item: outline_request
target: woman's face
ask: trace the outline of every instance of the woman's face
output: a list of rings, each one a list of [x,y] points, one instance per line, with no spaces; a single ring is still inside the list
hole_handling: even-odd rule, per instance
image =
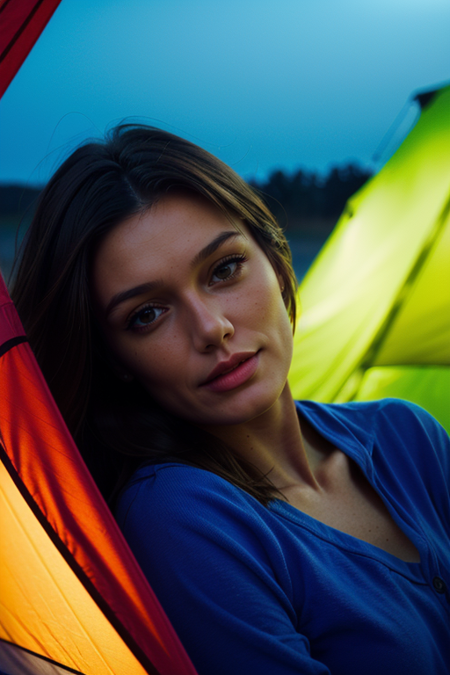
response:
[[[146,213],[134,216],[114,228],[101,243],[94,260],[92,279],[96,311],[107,342],[118,361],[118,373],[136,378],[160,404],[174,414],[199,425],[225,425],[242,423],[258,416],[270,408],[284,389],[292,354],[292,330],[280,290],[280,278],[239,217],[233,223],[218,209],[206,200],[193,194],[166,195]]]

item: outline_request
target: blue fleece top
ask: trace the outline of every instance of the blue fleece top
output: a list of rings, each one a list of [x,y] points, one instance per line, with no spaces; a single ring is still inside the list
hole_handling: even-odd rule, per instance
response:
[[[424,410],[406,402],[388,399],[376,402],[329,405],[303,401],[297,404],[299,415],[357,463],[396,521],[420,552],[421,563],[407,563],[377,547],[323,524],[282,500],[274,499],[267,508],[238,487],[207,471],[176,463],[146,466],[139,469],[121,496],[117,514],[120,527],[200,675],[403,675],[448,675],[450,671],[450,552],[449,439],[440,426]]]

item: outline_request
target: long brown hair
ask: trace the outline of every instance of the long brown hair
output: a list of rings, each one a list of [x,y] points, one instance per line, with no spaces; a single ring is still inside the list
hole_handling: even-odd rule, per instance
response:
[[[277,492],[268,478],[246,463],[215,438],[174,417],[158,406],[138,383],[124,384],[113,372],[105,355],[106,346],[93,319],[89,283],[89,269],[94,250],[106,233],[133,214],[145,211],[169,190],[186,189],[197,192],[228,214],[235,213],[243,219],[283,281],[285,304],[294,325],[296,284],[289,247],[282,231],[261,198],[232,169],[203,149],[168,132],[142,125],[119,125],[102,141],[94,141],[80,147],[61,165],[41,194],[33,221],[26,236],[17,269],[12,295],[39,364],[65,420],[101,489],[108,496],[114,485],[121,484],[140,463],[175,458],[217,473],[266,504]]]

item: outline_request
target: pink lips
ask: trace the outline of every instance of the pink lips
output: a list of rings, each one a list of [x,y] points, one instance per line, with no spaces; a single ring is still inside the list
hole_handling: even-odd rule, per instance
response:
[[[238,387],[243,384],[253,376],[257,369],[259,352],[255,353],[246,353],[236,354],[227,361],[222,362],[217,365],[210,374],[207,379],[201,386],[215,392],[225,392]]]

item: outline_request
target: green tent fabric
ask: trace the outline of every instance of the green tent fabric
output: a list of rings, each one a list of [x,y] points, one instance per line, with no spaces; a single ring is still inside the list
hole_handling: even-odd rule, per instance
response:
[[[369,400],[391,396],[405,398],[421,405],[428,410],[450,431],[450,85],[429,96],[419,98],[423,106],[419,121],[397,151],[378,174],[350,199],[335,229],[306,276],[299,290],[301,314],[295,337],[294,361],[289,375],[294,397],[330,402]]]

